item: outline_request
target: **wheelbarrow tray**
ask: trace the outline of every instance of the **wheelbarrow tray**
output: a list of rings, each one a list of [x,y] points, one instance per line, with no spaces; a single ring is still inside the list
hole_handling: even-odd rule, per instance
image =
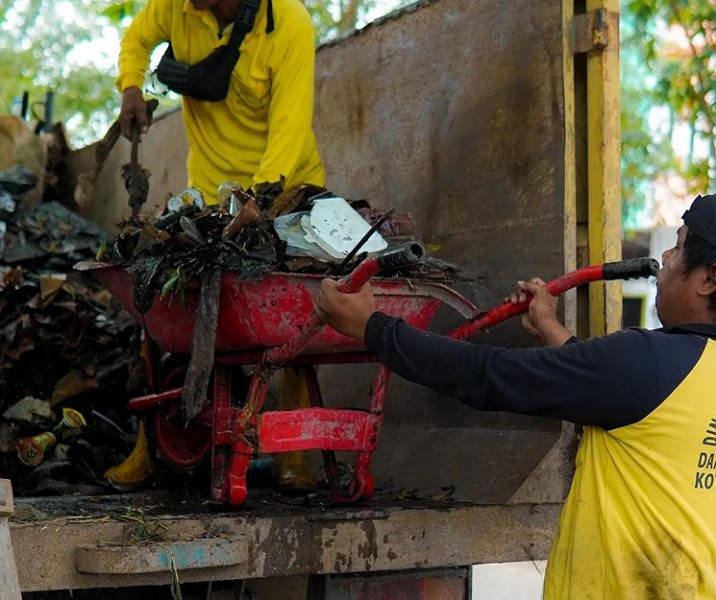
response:
[[[227,272],[223,274],[220,295],[215,349],[217,353],[259,350],[282,345],[288,342],[305,322],[313,309],[315,297],[324,275],[271,272],[256,280],[243,280],[238,272]],[[134,277],[124,267],[99,263],[79,263],[76,268],[91,273],[120,303],[163,351],[180,355],[189,355],[191,351],[198,296],[196,290],[189,291],[183,301],[172,292],[162,297],[157,291],[150,309],[143,316],[134,304]],[[371,282],[378,310],[403,318],[408,323],[419,328],[427,328],[442,302],[450,305],[468,319],[479,311],[470,301],[442,283],[404,278],[373,278]],[[306,354],[365,351],[361,343],[340,334],[330,327],[323,327],[304,350]]]

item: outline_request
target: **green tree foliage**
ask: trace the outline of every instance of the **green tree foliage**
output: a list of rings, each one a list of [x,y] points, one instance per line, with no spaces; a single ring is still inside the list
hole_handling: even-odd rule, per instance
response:
[[[690,194],[713,191],[716,183],[716,149],[714,138],[716,123],[716,11],[713,0],[625,0],[622,4],[622,174],[625,223],[629,226],[647,202],[651,184],[658,175],[674,174],[683,178]],[[687,134],[689,144],[685,156],[676,156],[672,144],[673,133],[678,130]],[[666,125],[656,131],[649,119],[657,111],[666,117]]]
[[[13,104],[26,90],[29,95],[31,112],[39,118],[43,117],[46,92],[54,92],[54,117],[64,121],[71,137],[81,142],[101,136],[109,113],[114,113],[116,100],[113,83],[114,75],[114,57],[103,55],[90,45],[93,40],[113,34],[109,20],[101,15],[102,6],[107,4],[96,0],[76,0],[59,4],[51,0],[0,0],[0,112],[18,112]]]
[[[302,0],[313,17],[319,40],[324,41],[354,29],[358,26],[360,21],[376,4],[376,0]]]
[[[54,119],[64,122],[70,139],[75,146],[80,146],[102,137],[119,110],[119,97],[115,91],[116,57],[101,50],[103,37],[110,41],[106,48],[116,47],[116,41],[146,0],[60,0],[0,0],[0,113],[19,112],[15,103],[28,91],[33,116],[42,119],[44,111],[43,104],[47,90],[54,92]],[[388,11],[410,0],[303,0],[316,23],[318,41],[324,41],[361,25],[377,7]]]

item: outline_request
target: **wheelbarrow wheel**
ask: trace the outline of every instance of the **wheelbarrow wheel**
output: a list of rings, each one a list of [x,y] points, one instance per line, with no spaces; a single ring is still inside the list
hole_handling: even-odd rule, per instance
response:
[[[198,415],[185,425],[181,412],[180,399],[162,403],[147,415],[146,431],[152,453],[168,471],[182,475],[196,471],[208,456],[211,445],[212,430],[211,402],[206,402]],[[162,363],[162,378],[159,392],[181,386],[188,366],[187,360],[182,361],[176,357],[171,356]]]

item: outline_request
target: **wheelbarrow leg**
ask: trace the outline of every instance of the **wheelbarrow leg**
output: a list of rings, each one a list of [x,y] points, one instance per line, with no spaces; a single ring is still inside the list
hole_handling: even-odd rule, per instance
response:
[[[358,452],[352,482],[347,489],[341,486],[339,479],[337,463],[334,450],[323,450],[324,467],[332,498],[335,502],[347,502],[372,497],[374,490],[374,481],[370,471],[370,465],[372,453],[375,448],[382,420],[383,407],[391,372],[385,366],[380,366],[373,388],[370,409],[370,413],[378,417],[373,423],[373,430],[368,441],[368,449]],[[323,402],[315,370],[307,367],[304,372],[312,406],[323,409]]]
[[[230,367],[219,364],[214,364],[214,387],[213,391],[214,415],[211,474],[211,497],[216,500],[222,502],[228,501],[232,483],[231,470],[235,469],[235,484],[238,496],[246,495],[245,473],[248,466],[248,458],[244,470],[242,483],[241,460],[234,466],[232,447],[231,443],[234,437],[236,410],[231,405],[231,384],[232,376]]]
[[[252,457],[255,453],[259,443],[258,436],[258,418],[264,403],[268,388],[268,379],[260,375],[256,369],[252,375],[246,403],[242,409],[231,406],[231,372],[229,367],[215,364],[214,413],[214,433],[212,475],[212,498],[234,505],[242,504],[247,498],[246,474]]]
[[[373,387],[371,400],[370,413],[379,418],[373,424],[374,432],[369,440],[371,446],[370,450],[359,452],[356,462],[355,473],[357,484],[357,496],[353,499],[366,498],[370,498],[374,492],[374,480],[370,470],[370,464],[372,457],[372,453],[375,448],[382,423],[384,401],[386,397],[391,372],[387,367],[380,365]]]
[[[338,472],[336,456],[334,451],[330,450],[322,450],[324,467],[332,498],[338,498],[343,497],[338,478]],[[316,371],[313,367],[307,366],[303,366],[302,370],[305,380],[310,400],[311,406],[323,409],[324,405],[318,382]]]

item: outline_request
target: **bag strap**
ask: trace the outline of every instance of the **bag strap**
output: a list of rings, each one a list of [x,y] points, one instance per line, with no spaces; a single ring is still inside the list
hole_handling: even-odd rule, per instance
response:
[[[261,0],[241,0],[239,11],[232,30],[227,46],[237,50],[243,41],[247,33],[253,29],[257,13],[260,6]]]
[[[275,28],[272,0],[268,0],[267,7],[267,24],[265,32],[267,35],[273,32]]]

